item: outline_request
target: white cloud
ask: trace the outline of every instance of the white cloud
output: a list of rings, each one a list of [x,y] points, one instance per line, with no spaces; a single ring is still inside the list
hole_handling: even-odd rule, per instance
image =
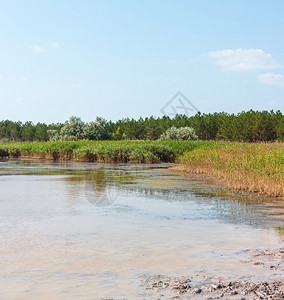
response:
[[[17,103],[15,104],[21,103],[25,101],[25,98],[24,97],[21,97],[11,100],[12,103]]]
[[[0,75],[0,80],[4,79],[2,78],[4,77]]]
[[[22,81],[27,81],[27,77],[24,76],[19,79]]]
[[[52,46],[56,48],[59,48],[60,47],[60,43],[58,42],[55,42],[51,43]]]
[[[79,88],[82,86],[79,84],[70,84],[69,87],[74,88]]]
[[[41,53],[46,51],[46,49],[35,44],[34,45],[30,47],[33,51],[37,53]]]
[[[280,74],[268,73],[263,73],[265,74],[260,74],[258,77],[259,81],[264,84],[269,85],[276,86],[282,88],[284,88],[284,76]]]
[[[208,53],[209,57],[213,59],[217,65],[219,65],[223,70],[228,71],[237,71],[260,70],[267,70],[278,69],[282,66],[276,62],[269,53],[265,53],[262,49],[244,49],[238,48],[240,49],[232,50],[230,49],[211,52]]]

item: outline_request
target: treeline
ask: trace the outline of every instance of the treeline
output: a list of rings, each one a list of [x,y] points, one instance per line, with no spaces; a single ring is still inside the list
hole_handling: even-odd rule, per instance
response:
[[[46,141],[52,139],[61,139],[66,140],[70,139],[107,140],[157,140],[165,131],[173,126],[177,128],[184,127],[192,127],[200,140],[215,140],[238,141],[248,142],[265,141],[284,141],[284,115],[279,111],[251,111],[234,114],[222,113],[204,114],[199,113],[194,116],[190,117],[183,115],[177,115],[173,118],[166,116],[159,118],[149,117],[136,120],[127,118],[114,122],[98,118],[94,122],[84,123],[80,118],[72,117],[64,123],[50,124],[26,122],[27,123],[13,122],[8,120],[0,122],[0,140],[9,141]]]
[[[8,120],[0,121],[0,140],[5,141],[48,141],[49,139],[48,130],[54,130],[59,131],[65,125],[60,123],[54,124],[50,124],[48,125],[44,123],[40,123],[34,124],[30,121],[23,123],[19,121],[15,122]]]

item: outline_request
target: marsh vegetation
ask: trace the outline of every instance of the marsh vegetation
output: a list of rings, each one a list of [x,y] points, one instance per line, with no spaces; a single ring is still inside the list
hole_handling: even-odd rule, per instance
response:
[[[66,160],[96,162],[121,163],[180,163],[176,169],[192,173],[205,174],[217,178],[226,182],[229,188],[273,196],[284,197],[284,143],[238,143],[206,141],[75,141],[71,142],[66,141],[64,142],[45,142],[23,143],[8,143],[0,145],[0,157],[7,157],[11,158],[26,157],[59,160]]]

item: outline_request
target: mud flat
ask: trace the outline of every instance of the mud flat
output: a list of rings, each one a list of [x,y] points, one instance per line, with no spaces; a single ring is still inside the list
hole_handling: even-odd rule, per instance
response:
[[[238,253],[242,258],[241,262],[255,265],[259,265],[267,269],[268,273],[267,277],[260,280],[256,280],[254,275],[234,278],[229,278],[205,275],[201,273],[190,276],[177,277],[173,277],[161,275],[155,275],[142,280],[144,287],[148,290],[152,290],[154,299],[204,299],[209,300],[218,299],[255,300],[268,299],[279,300],[284,299],[284,248],[271,250],[267,249],[246,250]],[[276,272],[269,275],[271,270]]]

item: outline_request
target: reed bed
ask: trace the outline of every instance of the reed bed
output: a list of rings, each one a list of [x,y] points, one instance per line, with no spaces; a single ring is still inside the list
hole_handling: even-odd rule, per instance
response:
[[[284,197],[284,143],[259,143],[255,144],[241,143],[234,143],[230,144],[223,144],[222,147],[216,147],[208,149],[197,149],[193,151],[185,153],[180,159],[181,164],[177,169],[189,172],[209,175],[222,180],[227,183],[228,187],[232,189],[258,193],[276,197]]]
[[[218,145],[219,143],[196,141],[78,141],[74,142],[58,142],[16,143],[0,144],[0,157],[7,157],[11,158],[24,157],[39,158],[59,160],[70,160],[96,162],[108,162],[125,163],[129,162],[146,163],[175,162],[177,158],[187,151],[191,151],[196,148],[213,147]]]
[[[253,144],[243,143],[214,142],[200,141],[77,141],[75,142],[46,142],[24,143],[14,143],[0,144],[0,157],[14,158],[23,157],[37,158],[59,160],[66,160],[96,162],[125,163],[180,163],[175,169],[198,174],[205,174],[222,180],[227,183],[228,187],[235,190],[240,190],[284,198],[284,143],[257,143]]]

